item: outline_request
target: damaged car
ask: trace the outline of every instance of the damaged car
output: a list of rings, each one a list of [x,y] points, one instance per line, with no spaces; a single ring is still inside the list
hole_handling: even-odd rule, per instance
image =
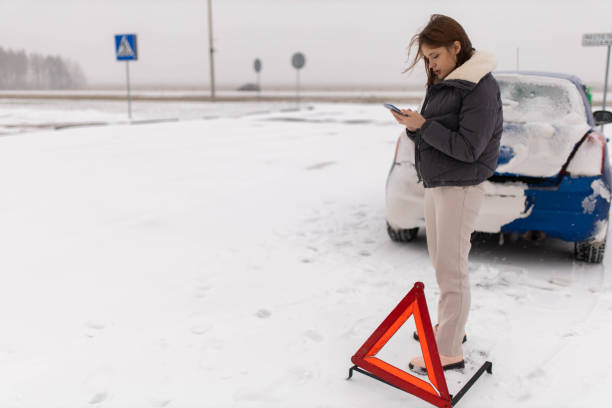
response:
[[[592,112],[585,87],[578,77],[564,74],[514,71],[493,72],[499,85],[503,107],[504,122],[497,167],[494,175],[484,182],[485,197],[476,225],[477,232],[507,234],[534,234],[551,237],[574,243],[575,259],[600,264],[605,252],[611,196],[611,174],[606,139],[597,126],[612,122],[612,113],[605,111]],[[415,238],[420,228],[425,228],[424,211],[424,187],[418,180],[414,162],[414,144],[403,131],[399,136],[392,166],[387,179],[386,192],[386,217],[388,234],[393,241],[409,242]]]

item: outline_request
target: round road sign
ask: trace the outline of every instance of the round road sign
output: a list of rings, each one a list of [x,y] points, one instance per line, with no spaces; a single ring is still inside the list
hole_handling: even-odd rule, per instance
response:
[[[297,69],[301,69],[305,64],[305,57],[302,53],[298,52],[292,56],[292,63],[293,67]]]

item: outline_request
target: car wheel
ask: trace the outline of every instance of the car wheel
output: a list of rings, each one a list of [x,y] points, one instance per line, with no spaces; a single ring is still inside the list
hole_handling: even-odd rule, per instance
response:
[[[413,240],[417,235],[418,231],[418,227],[410,229],[399,229],[397,230],[393,228],[387,223],[387,230],[388,234],[392,241],[399,242],[409,242]]]
[[[606,242],[606,238],[602,241],[595,241],[593,240],[581,242],[575,242],[575,257],[577,260],[584,261],[590,263],[601,263],[603,259],[605,250]]]
[[[471,243],[484,243],[488,240],[490,239],[493,234],[478,231],[474,231],[471,235],[470,239]]]

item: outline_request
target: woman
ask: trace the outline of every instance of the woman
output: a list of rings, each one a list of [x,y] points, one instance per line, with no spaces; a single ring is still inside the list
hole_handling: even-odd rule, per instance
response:
[[[438,304],[438,324],[434,331],[442,364],[444,369],[464,368],[464,362],[461,346],[470,306],[470,290],[468,272],[468,255],[471,247],[470,239],[484,196],[483,182],[492,175],[496,167],[503,121],[499,86],[491,73],[497,64],[491,53],[475,50],[461,25],[452,18],[441,15],[432,15],[428,25],[411,39],[410,48],[417,42],[418,50],[413,63],[406,71],[411,70],[419,60],[423,59],[428,79],[426,96],[420,113],[407,109],[401,115],[391,111],[397,122],[405,126],[407,135],[415,144],[415,165],[418,177],[425,187],[425,219],[428,251],[435,270],[440,292]],[[421,374],[426,372],[423,359],[419,357],[411,360],[409,368]]]

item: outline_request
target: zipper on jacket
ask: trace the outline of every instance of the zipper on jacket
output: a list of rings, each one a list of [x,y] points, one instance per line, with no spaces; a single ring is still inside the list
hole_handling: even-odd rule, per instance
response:
[[[423,105],[421,108],[421,116],[425,110],[426,107],[429,101],[431,94],[431,87],[427,92],[424,100]]]

